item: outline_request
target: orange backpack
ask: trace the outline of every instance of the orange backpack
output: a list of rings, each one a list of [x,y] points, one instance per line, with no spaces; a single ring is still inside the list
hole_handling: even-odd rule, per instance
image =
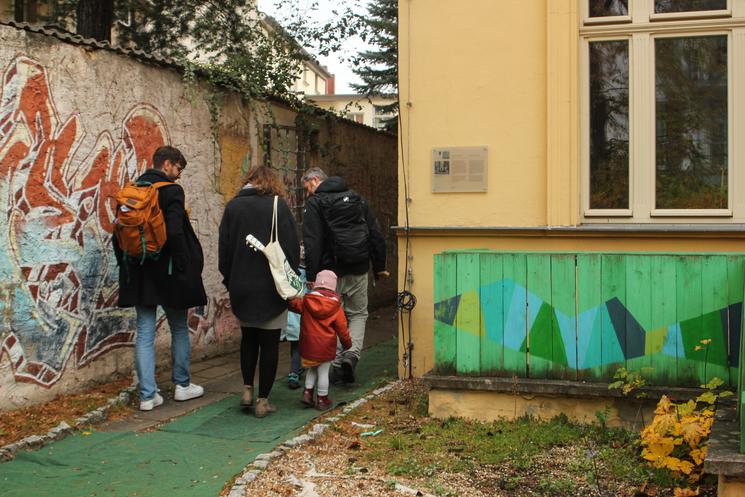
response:
[[[158,190],[163,187],[174,183],[168,182],[158,182],[154,183],[142,182],[132,182],[120,190],[116,197],[117,207],[117,216],[115,222],[115,233],[119,246],[127,258],[138,259],[141,265],[147,257],[157,259],[167,239],[165,219],[158,202]]]

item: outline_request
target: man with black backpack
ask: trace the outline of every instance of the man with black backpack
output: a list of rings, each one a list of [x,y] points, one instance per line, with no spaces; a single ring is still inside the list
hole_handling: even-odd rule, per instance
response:
[[[170,145],[157,148],[152,158],[153,168],[146,171],[134,182],[125,186],[117,195],[117,216],[115,222],[113,244],[119,268],[119,307],[136,307],[135,363],[140,389],[140,410],[149,411],[165,402],[158,392],[155,376],[155,343],[158,305],[163,308],[170,328],[172,357],[172,378],[175,385],[174,400],[183,401],[203,396],[203,388],[190,382],[190,340],[187,322],[188,308],[206,305],[207,301],[201,275],[204,263],[201,246],[186,213],[184,189],[176,183],[187,163],[181,152]]]
[[[310,196],[305,203],[303,222],[304,244],[307,282],[311,289],[317,273],[326,269],[333,271],[338,275],[337,292],[341,295],[353,346],[345,352],[338,344],[336,358],[332,364],[331,378],[350,383],[356,381],[354,372],[362,350],[368,313],[368,273],[371,262],[375,278],[390,276],[385,268],[386,260],[385,241],[366,200],[356,192],[348,188],[343,178],[336,176],[328,177],[319,167],[307,169],[302,178],[303,186]]]

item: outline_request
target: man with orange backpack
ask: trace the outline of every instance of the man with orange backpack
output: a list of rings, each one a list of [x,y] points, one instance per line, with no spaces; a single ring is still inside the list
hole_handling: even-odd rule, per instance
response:
[[[117,213],[113,241],[114,249],[119,266],[119,307],[135,307],[136,315],[135,364],[140,388],[140,410],[148,411],[164,403],[155,380],[155,342],[157,305],[162,307],[169,323],[172,345],[172,378],[175,385],[174,401],[184,401],[203,396],[203,387],[189,382],[190,342],[187,320],[188,308],[206,305],[207,301],[201,277],[204,262],[202,248],[185,211],[185,194],[181,186],[176,184],[187,162],[179,150],[169,145],[157,148],[152,158],[153,168],[146,171],[135,182],[125,186],[117,196]]]

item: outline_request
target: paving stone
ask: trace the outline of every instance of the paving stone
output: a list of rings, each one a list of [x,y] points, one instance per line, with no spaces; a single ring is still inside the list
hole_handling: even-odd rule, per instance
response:
[[[22,447],[27,448],[35,448],[39,447],[44,443],[44,439],[40,436],[36,435],[32,435],[24,438],[19,443]]]
[[[261,469],[265,469],[270,463],[270,461],[264,460],[256,460],[253,462],[253,466]]]
[[[249,471],[243,475],[242,476],[243,479],[248,483],[252,481],[257,478],[260,473],[257,471]]]
[[[228,495],[228,497],[245,497],[245,488],[242,486],[234,486]]]
[[[226,366],[228,365],[212,367],[192,375],[192,380],[198,383],[207,381],[233,375],[238,371],[239,365],[236,365],[230,366]]]
[[[8,444],[2,447],[2,450],[4,450],[12,454],[13,454],[24,447],[23,446],[20,442],[16,442],[14,443]]]

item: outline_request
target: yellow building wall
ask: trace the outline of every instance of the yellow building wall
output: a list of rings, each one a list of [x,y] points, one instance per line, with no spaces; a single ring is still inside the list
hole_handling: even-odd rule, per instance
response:
[[[434,254],[447,250],[481,248],[507,251],[742,252],[745,247],[745,234],[735,232],[703,233],[625,232],[597,233],[530,229],[579,226],[579,135],[578,44],[579,0],[465,0],[459,3],[448,0],[400,0],[399,5],[399,84],[402,134],[399,155],[399,226],[410,225],[408,243],[403,230],[399,230],[399,259],[398,286],[412,291],[419,301],[412,313],[411,338],[414,344],[410,364],[404,361],[405,346],[401,346],[400,376],[420,376],[433,368],[434,292]],[[488,149],[488,193],[431,193],[432,148],[485,145]],[[409,324],[400,331],[402,345],[409,340]],[[503,227],[523,227],[512,232]]]
[[[399,88],[401,103],[402,143],[399,152],[399,226],[407,223],[413,227],[467,227],[576,225],[579,201],[577,59],[578,0],[468,0],[464,2],[400,0],[399,5]],[[419,302],[412,315],[413,341],[411,368],[414,375],[424,374],[433,367],[433,255],[444,250],[460,248],[491,248],[505,250],[590,249],[582,240],[550,240],[540,237],[514,238],[470,236],[446,229],[421,238],[418,232],[413,232],[409,248],[412,288]],[[484,193],[431,193],[432,148],[486,146],[488,150],[488,191]],[[399,288],[404,288],[406,241],[399,237]],[[590,245],[619,251],[620,245],[597,242]],[[410,369],[401,362],[402,376]],[[642,246],[629,241],[628,247]]]
[[[465,2],[402,0],[399,4],[399,66],[404,146],[401,155],[409,174],[410,222],[415,225],[526,225],[537,226],[546,224],[546,17],[546,2],[518,0],[469,0]],[[432,194],[430,170],[432,147],[488,146],[488,193]],[[404,192],[401,186],[399,198],[403,201]]]

